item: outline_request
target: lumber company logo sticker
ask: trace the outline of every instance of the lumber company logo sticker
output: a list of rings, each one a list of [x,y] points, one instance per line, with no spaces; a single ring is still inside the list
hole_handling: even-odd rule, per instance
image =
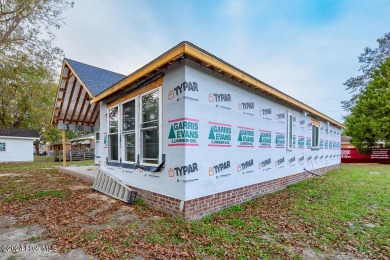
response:
[[[286,122],[285,118],[286,120],[286,113],[280,113],[275,115],[275,119],[277,122],[278,123],[282,124],[286,123],[285,120]]]
[[[195,119],[187,118],[179,118],[181,119],[176,119],[168,121],[170,125],[170,130],[168,138],[169,140],[168,146],[199,146],[198,141],[198,124],[199,120]]]
[[[231,97],[231,95],[229,94],[223,93],[225,94],[219,93],[209,93],[208,98],[208,102],[211,103],[215,103],[215,106],[218,108],[229,110],[233,109],[228,105],[230,105],[232,100]]]
[[[306,137],[306,147],[307,149],[311,149],[311,138],[310,137]]]
[[[306,158],[303,156],[301,156],[298,160],[298,164],[301,165],[303,165],[305,163],[304,159]]]
[[[295,156],[291,158],[287,161],[287,165],[289,165],[291,167],[295,166],[296,158]]]
[[[305,126],[305,120],[300,120],[299,123],[299,127],[303,129]]]
[[[304,149],[305,145],[305,137],[303,136],[298,136],[298,148],[300,149]]]
[[[239,134],[238,139],[239,145],[236,147],[242,147],[253,148],[254,146],[254,129],[252,128],[250,128],[238,126],[239,130]]]
[[[210,126],[210,130],[208,140],[208,146],[215,147],[231,147],[231,125],[214,122],[208,122]]]
[[[198,86],[197,82],[190,82],[184,81],[184,82],[172,89],[168,92],[168,100],[172,100],[173,99],[176,97],[178,102],[179,100],[183,99],[187,99],[193,101],[199,101],[198,99],[185,96],[182,98],[177,98],[178,97],[183,93],[190,92],[198,92]]]
[[[229,94],[212,93],[211,93],[208,96],[208,101],[211,102],[231,102],[231,95]]]
[[[276,132],[275,135],[275,148],[284,148],[285,146],[286,139],[285,137],[285,133],[280,133]]]
[[[231,167],[230,161],[227,161],[220,163],[214,166],[209,167],[208,174],[209,176],[213,176],[216,175],[216,179],[224,177],[227,177],[231,175],[230,173],[223,174],[222,172],[223,172]]]
[[[259,114],[263,119],[268,120],[272,120],[272,109],[270,108],[263,108],[259,110]]]
[[[259,148],[271,148],[272,138],[272,131],[264,130],[260,130],[259,145],[260,143]]]
[[[279,169],[284,168],[285,158],[283,157],[279,159],[275,162],[275,167]]]
[[[171,168],[168,171],[168,176],[170,177],[179,177],[187,176],[188,175],[198,171],[198,167],[197,163],[192,163],[188,165]],[[177,182],[193,182],[199,180],[197,179],[181,179],[177,178]]]
[[[254,115],[253,113],[247,112],[245,111],[251,111],[255,109],[255,107],[254,102],[239,102],[238,105],[238,110],[246,110],[242,112],[244,113],[243,114],[251,116],[255,116]]]
[[[293,134],[292,143],[293,148],[296,148],[296,142],[297,138],[295,134],[294,136]]]
[[[271,162],[272,164],[271,158],[269,158],[263,161],[258,164],[258,168],[262,170],[263,171],[267,171],[271,169]]]
[[[253,160],[254,159],[250,159],[250,160],[244,162],[237,165],[237,172],[241,173],[242,171],[242,174],[246,174],[254,172],[253,170],[245,170],[248,168],[253,166],[254,165]]]
[[[255,109],[255,107],[254,102],[239,102],[238,105],[238,110],[251,110]]]

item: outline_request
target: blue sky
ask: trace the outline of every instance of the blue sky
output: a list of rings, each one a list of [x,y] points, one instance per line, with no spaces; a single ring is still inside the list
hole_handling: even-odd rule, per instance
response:
[[[390,31],[390,1],[386,0],[347,0],[343,1],[325,0],[268,1],[214,0],[210,1],[158,0],[76,0],[75,7],[65,13],[66,25],[57,32],[56,44],[64,50],[66,57],[127,75],[144,65],[183,40],[189,41],[246,72],[341,122],[344,113],[339,102],[350,97],[343,84],[348,78],[359,74],[358,56],[366,46],[377,47],[376,39]]]

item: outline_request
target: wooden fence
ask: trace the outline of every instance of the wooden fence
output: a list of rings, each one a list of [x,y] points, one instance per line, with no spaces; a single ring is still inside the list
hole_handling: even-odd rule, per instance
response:
[[[94,152],[92,151],[72,151],[72,150],[66,152],[66,160],[69,161],[74,161],[89,160],[93,160],[94,158]],[[63,150],[59,150],[55,152],[54,156],[54,160],[57,161],[62,161],[63,159]]]

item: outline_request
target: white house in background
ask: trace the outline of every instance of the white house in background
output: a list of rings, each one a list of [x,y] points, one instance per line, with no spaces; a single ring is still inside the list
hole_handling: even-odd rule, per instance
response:
[[[33,153],[34,149],[33,142],[40,139],[39,133],[37,130],[14,128],[0,128],[0,163],[9,162],[32,162],[34,158]]]

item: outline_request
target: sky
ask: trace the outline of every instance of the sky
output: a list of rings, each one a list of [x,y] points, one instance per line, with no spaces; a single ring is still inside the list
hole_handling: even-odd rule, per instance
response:
[[[251,75],[340,122],[347,113],[342,108],[340,101],[348,99],[351,95],[343,85],[350,77],[360,75],[358,57],[365,47],[377,48],[377,40],[390,30],[390,1],[386,0],[317,0],[260,0],[133,0],[75,0],[75,7],[64,13],[66,24],[56,32],[56,45],[64,50],[65,57],[95,66],[127,75],[136,70],[182,41],[189,41]]]

